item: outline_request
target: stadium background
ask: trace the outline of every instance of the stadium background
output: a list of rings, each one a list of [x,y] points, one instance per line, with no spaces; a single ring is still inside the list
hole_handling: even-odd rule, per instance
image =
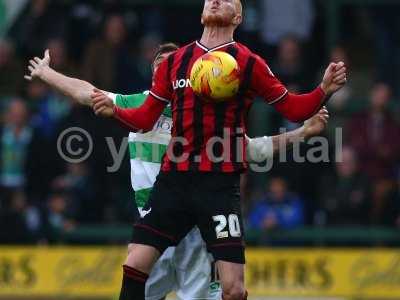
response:
[[[203,1],[178,0],[156,1],[0,0],[0,209],[0,298],[53,299],[74,298],[114,299],[119,289],[120,265],[125,255],[125,245],[130,233],[130,222],[134,207],[130,194],[129,163],[126,157],[118,173],[107,173],[107,167],[113,163],[104,137],[116,137],[117,146],[126,133],[113,122],[97,119],[89,109],[80,107],[37,81],[29,83],[23,80],[28,60],[34,56],[41,56],[45,48],[50,48],[53,68],[89,81],[102,89],[124,93],[138,92],[149,87],[151,75],[150,64],[156,46],[162,41],[172,41],[184,44],[199,37],[201,33],[199,18]],[[243,182],[243,204],[246,217],[247,239],[249,244],[247,278],[250,291],[261,299],[280,297],[299,299],[333,297],[337,299],[400,299],[400,233],[400,116],[400,41],[399,0],[320,0],[245,0],[245,20],[235,38],[266,58],[275,74],[293,91],[307,91],[318,84],[324,68],[330,60],[344,60],[349,67],[349,81],[345,89],[332,99],[329,105],[331,116],[329,127],[324,134],[330,145],[329,162],[295,163],[289,150],[287,163],[276,162],[270,173],[249,173]],[[94,140],[94,149],[89,159],[79,164],[67,164],[57,154],[56,139],[63,130],[74,126],[85,128]],[[250,113],[249,132],[251,136],[277,133],[280,128],[293,129],[299,125],[286,122],[263,103],[257,102]],[[341,143],[343,163],[334,163],[335,147]],[[300,153],[307,153],[311,146],[303,145]],[[276,218],[277,214],[285,212],[286,218]],[[260,217],[255,211],[269,212]],[[342,140],[334,135],[342,132]]]

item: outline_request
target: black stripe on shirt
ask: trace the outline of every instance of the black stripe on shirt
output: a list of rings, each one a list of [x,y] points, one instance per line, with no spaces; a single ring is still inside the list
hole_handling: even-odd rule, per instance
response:
[[[215,109],[214,113],[215,117],[215,127],[214,136],[223,139],[224,137],[224,128],[226,115],[226,111],[228,106],[228,102],[223,102],[215,104]],[[223,154],[224,149],[222,144],[218,142],[214,144],[213,150],[212,152],[215,158],[220,158]],[[232,45],[227,48],[226,52],[236,59],[238,53],[238,49]],[[212,170],[215,172],[221,172],[222,168],[223,161],[212,164]],[[224,150],[227,151],[227,149]]]
[[[243,150],[242,143],[238,143],[238,138],[244,139],[245,137],[244,127],[242,123],[242,116],[246,107],[245,100],[246,93],[250,87],[254,65],[256,60],[253,56],[250,56],[247,62],[244,70],[244,74],[241,85],[239,89],[238,96],[238,104],[235,113],[235,119],[233,129],[235,132],[233,133],[234,137],[231,140],[231,158],[235,171],[240,171],[243,167],[244,162],[241,161],[243,157],[243,153],[240,153],[240,157],[238,157],[238,150],[241,151]],[[239,131],[241,127],[244,130]],[[240,144],[240,150],[238,148]],[[239,162],[237,161],[239,158]]]
[[[193,171],[198,171],[200,163],[201,156],[201,147],[204,141],[204,134],[203,129],[204,131],[203,118],[203,100],[199,97],[195,95],[194,98],[194,105],[193,132],[194,130],[193,137],[193,150],[190,154],[189,158],[190,164],[189,168]]]
[[[180,138],[184,137],[183,123],[184,119],[184,110],[183,110],[185,98],[184,87],[176,90],[177,95],[176,100],[177,98],[176,109],[176,121],[174,125],[176,128],[176,137]],[[186,77],[195,46],[195,42],[192,45],[188,46],[184,52],[178,68],[176,78],[177,80],[184,79],[186,80]],[[183,146],[181,142],[173,143],[173,153],[175,157],[179,159],[182,158],[183,152]],[[171,170],[177,170],[177,163],[171,160]]]

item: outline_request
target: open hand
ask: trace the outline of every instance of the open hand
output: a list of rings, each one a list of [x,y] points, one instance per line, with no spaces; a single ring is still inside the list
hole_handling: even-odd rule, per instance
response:
[[[41,78],[41,77],[43,73],[46,68],[49,68],[50,60],[50,54],[48,49],[44,52],[44,56],[42,59],[38,57],[34,57],[36,58],[30,60],[28,68],[30,73],[29,75],[25,75],[24,77],[26,80],[30,81],[35,78]]]

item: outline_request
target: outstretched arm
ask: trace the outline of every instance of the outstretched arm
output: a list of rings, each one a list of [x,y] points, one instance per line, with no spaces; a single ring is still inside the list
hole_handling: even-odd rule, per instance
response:
[[[310,93],[298,95],[289,93],[280,101],[277,101],[274,105],[275,109],[284,115],[288,119],[294,122],[300,122],[312,116],[329,100],[330,96],[343,87],[347,80],[346,75],[346,68],[343,62],[338,63],[331,63],[326,70],[320,86]]]
[[[91,83],[78,79],[69,77],[62,74],[56,71],[49,66],[50,62],[50,57],[49,50],[46,50],[43,58],[36,57],[30,61],[30,65],[28,67],[30,74],[25,76],[25,80],[26,79],[30,81],[35,78],[37,78],[41,80],[56,90],[67,96],[75,100],[79,103],[83,105],[92,106],[91,95],[95,87]]]
[[[99,90],[95,89],[91,96],[92,98],[94,112],[98,115],[105,117],[112,117],[119,121],[125,127],[134,131],[139,130],[150,131],[161,115],[167,103],[158,99],[151,94],[150,93],[143,104],[135,108],[124,109],[117,106],[112,99],[107,96],[106,94]]]
[[[290,147],[297,142],[301,142],[312,137],[320,134],[325,129],[328,122],[329,115],[327,109],[324,107],[314,116],[305,122],[303,126],[295,130],[282,134],[270,137],[266,136],[252,139],[247,137],[247,157],[250,162],[260,162],[264,160],[272,158],[274,154],[280,151],[282,146]]]
[[[298,95],[288,92],[284,85],[275,77],[264,60],[257,56],[253,58],[254,63],[251,86],[256,94],[262,97],[287,119],[293,122],[301,122],[310,118],[319,111],[332,94],[339,90],[346,82],[346,68],[343,62],[335,63],[331,63],[326,70],[321,84],[310,93]]]

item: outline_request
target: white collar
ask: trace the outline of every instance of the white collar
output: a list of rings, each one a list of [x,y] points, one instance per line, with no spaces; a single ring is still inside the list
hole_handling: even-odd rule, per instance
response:
[[[198,41],[196,39],[196,45],[202,49],[207,52],[211,52],[225,47],[231,45],[235,44],[236,42],[234,41],[228,42],[218,46],[211,48],[210,49],[204,46]]]

